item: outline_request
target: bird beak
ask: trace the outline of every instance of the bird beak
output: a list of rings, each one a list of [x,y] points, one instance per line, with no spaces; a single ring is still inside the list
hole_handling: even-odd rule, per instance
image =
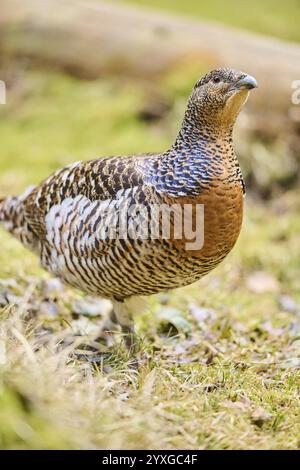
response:
[[[241,79],[237,81],[235,87],[238,89],[247,89],[249,90],[258,87],[258,86],[257,82],[255,78],[249,75],[247,75]]]

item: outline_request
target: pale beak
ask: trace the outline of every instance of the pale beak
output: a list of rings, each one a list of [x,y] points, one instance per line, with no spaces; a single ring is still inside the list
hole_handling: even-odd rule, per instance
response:
[[[239,89],[247,89],[249,90],[258,87],[258,86],[257,82],[255,78],[249,75],[246,75],[246,76],[236,82],[235,87]]]

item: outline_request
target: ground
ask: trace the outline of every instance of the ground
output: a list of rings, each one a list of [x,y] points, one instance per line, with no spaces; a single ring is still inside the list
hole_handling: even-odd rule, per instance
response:
[[[279,194],[275,201],[263,202],[251,190],[247,196],[244,225],[238,244],[223,264],[197,284],[149,299],[149,309],[135,318],[140,339],[140,371],[133,368],[122,346],[120,335],[113,336],[109,349],[103,344],[103,354],[89,356],[81,347],[96,334],[108,305],[102,302],[98,304],[79,293],[63,287],[40,269],[36,259],[1,229],[0,274],[0,299],[2,303],[0,330],[0,448],[101,448],[272,449],[300,447],[299,387],[300,371],[300,243],[300,205],[296,190]],[[103,80],[83,82],[50,72],[46,74],[37,71],[28,73],[21,79],[12,80],[9,105],[1,109],[0,128],[2,151],[0,166],[0,194],[18,193],[31,183],[37,182],[58,167],[73,161],[109,154],[139,152],[166,148],[174,137],[190,84],[182,87],[182,99],[178,93],[178,84],[173,87],[177,105],[160,121],[142,118],[143,89],[131,83]]]

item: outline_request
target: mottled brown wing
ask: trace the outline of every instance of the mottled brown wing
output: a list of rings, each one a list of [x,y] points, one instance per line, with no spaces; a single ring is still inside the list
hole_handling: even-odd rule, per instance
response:
[[[59,277],[69,284],[95,294],[99,291],[99,286],[106,285],[106,291],[110,287],[114,292],[121,280],[121,271],[117,280],[113,280],[112,271],[116,271],[118,263],[120,271],[125,260],[125,253],[140,247],[134,239],[128,240],[127,224],[129,217],[127,208],[140,207],[141,195],[149,189],[143,185],[127,189],[119,190],[114,197],[102,201],[98,200],[93,201],[82,195],[67,198],[51,207],[45,218],[45,235],[41,245],[41,264],[54,275]],[[134,214],[134,227],[138,217],[140,225],[143,221],[138,214]],[[120,253],[124,253],[123,262],[120,261]],[[110,286],[108,277],[112,277]]]
[[[28,197],[24,204],[27,221],[35,235],[39,238],[43,239],[46,233],[45,219],[50,210],[53,206],[61,203],[67,198],[74,198],[78,196],[83,196],[92,201],[102,201],[115,198],[117,193],[121,190],[124,190],[143,185],[144,183],[144,169],[148,160],[155,156],[155,154],[145,154],[143,155],[128,157],[116,157],[102,158],[95,160],[84,162],[78,162],[68,166],[58,171],[45,180],[41,185],[36,187]]]

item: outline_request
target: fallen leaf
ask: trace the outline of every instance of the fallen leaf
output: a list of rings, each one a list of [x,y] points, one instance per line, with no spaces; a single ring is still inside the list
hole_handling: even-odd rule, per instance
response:
[[[58,314],[58,308],[56,304],[52,302],[47,301],[43,301],[39,306],[39,311],[38,313],[43,316],[52,318],[57,316]]]
[[[298,357],[292,357],[280,363],[280,367],[281,369],[298,368],[300,367],[300,358]]]
[[[64,285],[59,279],[55,278],[51,278],[44,281],[42,285],[42,295],[46,298],[54,298],[60,295],[65,291],[65,287]]]
[[[287,312],[295,313],[299,310],[298,309],[296,302],[295,303],[294,299],[287,295],[282,295],[281,297],[280,295],[279,302],[280,306],[283,310]]]
[[[167,322],[174,326],[178,331],[182,331],[187,332],[191,331],[192,328],[190,323],[185,319],[181,311],[177,309],[169,307],[165,307],[158,311],[158,317],[162,320]]]
[[[79,316],[83,315],[84,316],[96,317],[101,316],[107,316],[112,309],[112,305],[110,301],[105,299],[97,299],[90,297],[85,297],[85,298],[78,300],[72,304],[72,313]]]
[[[206,393],[210,393],[217,390],[222,387],[224,387],[224,384],[220,382],[216,382],[218,383],[210,383],[206,385],[203,387],[203,391]]]
[[[202,308],[193,303],[189,303],[189,312],[200,325],[204,323],[209,320],[215,319],[216,317],[216,313],[213,309],[207,308]]]
[[[272,414],[269,413],[261,407],[258,407],[254,409],[251,414],[251,419],[252,423],[261,428],[265,423],[271,421],[272,419]]]
[[[261,325],[261,329],[265,331],[271,335],[271,336],[275,336],[277,337],[282,336],[285,332],[286,331],[282,328],[274,328],[271,323],[270,321],[266,321]]]
[[[247,277],[246,281],[246,285],[249,290],[255,293],[260,294],[267,292],[277,292],[280,286],[278,280],[272,275],[268,273],[261,271],[256,271]]]

